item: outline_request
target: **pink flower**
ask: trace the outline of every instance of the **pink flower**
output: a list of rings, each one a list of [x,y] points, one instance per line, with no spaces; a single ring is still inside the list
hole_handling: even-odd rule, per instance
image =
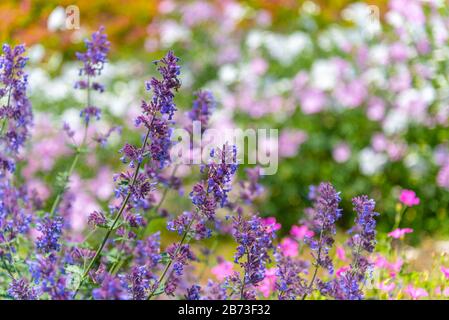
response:
[[[420,203],[420,199],[417,197],[415,192],[411,190],[403,190],[401,193],[399,200],[404,204],[407,206],[411,207]]]
[[[392,282],[388,284],[387,285],[387,281],[386,281],[379,283],[379,290],[384,291],[388,293],[395,289],[395,284],[396,283]]]
[[[265,298],[267,298],[270,296],[271,292],[275,290],[276,278],[276,268],[271,268],[266,270],[265,274],[265,278],[262,280],[257,288],[262,293]]]
[[[449,279],[449,268],[443,267],[443,265],[440,269],[441,271],[444,275],[446,279]]]
[[[398,228],[392,231],[393,232],[388,233],[388,236],[397,239],[401,239],[406,235],[404,234],[412,233],[413,231],[413,229],[409,228],[403,228],[405,229]]]
[[[298,255],[298,251],[299,247],[298,243],[290,238],[287,237],[282,240],[280,245],[280,249],[284,256],[289,257],[294,257]]]
[[[341,144],[336,145],[333,150],[333,155],[332,153],[334,160],[338,163],[343,163],[350,159],[351,154],[351,150],[348,144],[344,143],[339,143]]]
[[[347,259],[346,260],[346,255],[345,251],[343,247],[337,247],[336,251],[336,255],[338,259],[342,261],[346,261]]]
[[[295,239],[300,240],[304,239],[306,237],[312,237],[314,236],[314,232],[308,229],[309,228],[305,225],[299,226],[293,225],[290,231],[290,233]]]
[[[435,288],[435,291],[434,291],[437,296],[441,296],[448,297],[449,295],[449,287],[445,287],[442,291],[440,286],[439,286]]]
[[[312,114],[320,112],[324,108],[326,104],[326,95],[321,90],[310,88],[312,89],[304,89],[299,96],[301,106],[301,110],[302,110],[304,114]]]
[[[336,271],[336,276],[339,277],[347,271],[351,269],[350,268],[349,266],[344,266],[340,268]]]
[[[299,130],[284,129],[280,135],[279,140],[279,155],[286,158],[293,157],[297,155],[299,151],[301,146],[308,138],[307,134],[303,131]]]
[[[223,261],[211,269],[211,273],[220,281],[229,276],[233,273],[233,263],[232,263],[228,261]]]
[[[423,297],[428,297],[428,293],[425,289],[421,288],[416,288],[411,285],[408,285],[404,291],[407,294],[414,300],[417,300]]]
[[[270,232],[276,231],[280,229],[281,228],[281,224],[277,222],[275,217],[270,217],[262,219],[263,224],[267,227],[267,231]]]
[[[394,277],[399,273],[401,269],[403,264],[403,260],[399,259],[393,263],[391,263],[384,257],[380,255],[379,255],[375,258],[374,263],[375,267],[382,269],[385,269],[391,272],[389,273],[390,277]]]

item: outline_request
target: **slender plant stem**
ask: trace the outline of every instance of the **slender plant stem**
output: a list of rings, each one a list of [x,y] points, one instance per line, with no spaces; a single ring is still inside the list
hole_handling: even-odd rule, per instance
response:
[[[169,187],[165,187],[164,190],[160,200],[159,201],[157,205],[150,210],[150,212],[154,212],[153,211],[157,214],[160,208],[164,202],[168,193],[169,189]],[[148,217],[148,221],[147,225],[143,228],[141,230],[139,233],[137,238],[141,238],[145,235],[149,228],[150,222],[152,220],[151,217]],[[170,177],[170,182],[175,176],[179,165],[176,165],[174,168]]]
[[[99,257],[104,247],[108,240],[118,221],[122,215],[126,207],[131,195],[132,190],[137,180],[137,177],[142,164],[142,162],[139,162],[136,167],[132,180],[132,181],[126,196],[123,201],[121,206],[113,222],[108,229],[99,247],[98,247],[94,256],[90,262],[87,268],[84,272],[78,286],[77,287],[73,296],[75,298],[79,290],[83,284],[89,272]],[[145,149],[150,135],[151,129],[148,129],[143,143],[142,145],[142,149]],[[151,128],[154,119],[154,115],[151,122],[149,127]]]
[[[314,273],[312,277],[311,281],[308,287],[307,286],[307,290],[304,294],[301,300],[305,300],[306,296],[307,298],[308,293],[312,288],[317,275],[317,274],[319,267],[318,261],[322,260],[321,259],[322,238],[323,234],[323,230],[321,230],[319,240],[319,247],[317,256],[317,260],[315,264],[315,268]]]
[[[88,128],[89,122],[85,123],[83,138],[81,144],[76,148],[76,152],[66,176],[65,177],[64,185],[61,188],[54,200],[50,212],[50,216],[54,216],[58,206],[64,194],[71,175],[75,169],[80,157],[84,147],[85,147],[87,139]],[[90,78],[91,77],[87,76],[87,106],[90,106],[91,101],[90,86]]]
[[[147,300],[151,300],[155,293],[158,288],[159,288],[163,280],[165,284],[164,278],[173,262],[173,259],[170,259],[170,260],[167,264],[164,270],[156,284],[156,285],[149,295]],[[194,220],[194,218],[192,218],[181,239],[176,249],[174,255],[174,259],[177,256],[181,247],[184,243],[192,225]]]

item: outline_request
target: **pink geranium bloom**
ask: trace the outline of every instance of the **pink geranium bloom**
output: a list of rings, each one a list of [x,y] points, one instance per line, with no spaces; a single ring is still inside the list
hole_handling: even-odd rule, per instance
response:
[[[441,271],[444,275],[446,279],[449,279],[449,268],[443,267],[443,265],[440,269]]]
[[[441,296],[448,297],[449,295],[449,287],[445,287],[442,291],[440,286],[439,286],[435,288],[435,291],[434,291],[437,296]]]
[[[347,271],[351,269],[350,268],[349,266],[344,266],[340,268],[336,271],[336,276],[339,277]]]
[[[314,236],[314,232],[308,229],[309,228],[305,225],[299,226],[293,225],[290,231],[290,233],[295,239],[300,240],[304,239],[306,237],[312,237]]]
[[[388,293],[395,289],[395,284],[396,283],[392,282],[388,284],[387,284],[386,281],[379,283],[379,290],[384,291]]]
[[[222,280],[233,273],[233,263],[232,263],[228,261],[223,261],[211,269],[211,273],[220,281]]]
[[[428,293],[425,289],[421,288],[416,288],[411,285],[410,285],[406,287],[407,288],[403,291],[407,294],[414,300],[417,300],[423,297],[428,297]]]
[[[347,259],[346,260],[346,255],[345,251],[343,247],[337,247],[336,251],[336,255],[338,259],[342,261],[346,261]]]
[[[420,203],[420,199],[417,197],[415,192],[411,190],[403,190],[399,198],[400,202],[401,202],[407,206],[411,207],[419,204]]]
[[[289,257],[294,257],[298,255],[298,251],[299,247],[298,243],[290,238],[287,237],[282,240],[280,245],[280,249],[284,256]]]
[[[393,232],[388,233],[388,236],[397,239],[401,239],[406,235],[404,234],[412,233],[413,231],[413,229],[409,228],[403,228],[405,229],[398,228],[392,231]]]
[[[403,264],[403,260],[399,259],[393,263],[391,263],[384,257],[380,255],[379,255],[375,258],[374,263],[375,267],[383,269],[390,271],[389,276],[394,277],[399,273],[401,269]]]
[[[277,222],[275,217],[270,217],[262,219],[263,224],[267,227],[267,231],[269,232],[273,232],[278,230],[281,228],[281,224]]]
[[[275,290],[276,278],[276,268],[271,268],[266,270],[264,279],[262,280],[257,288],[262,294],[265,298],[268,298],[273,291]]]

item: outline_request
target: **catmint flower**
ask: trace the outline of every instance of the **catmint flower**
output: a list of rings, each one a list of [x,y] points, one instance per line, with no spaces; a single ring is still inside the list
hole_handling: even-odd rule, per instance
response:
[[[305,238],[305,241],[309,244],[310,248],[314,251],[313,256],[315,257],[317,265],[326,269],[332,274],[334,270],[332,261],[329,255],[329,251],[334,242],[334,236],[336,232],[336,222],[342,215],[342,210],[338,207],[341,200],[340,195],[330,183],[321,183],[318,188],[313,210],[313,224],[317,229],[315,234],[319,235],[318,239],[315,237]]]
[[[80,112],[80,117],[83,118],[84,118],[85,123],[89,123],[91,120],[91,119],[95,118],[96,120],[100,120],[101,116],[101,110],[96,107],[92,106],[89,106],[85,108]]]
[[[126,275],[126,280],[128,284],[128,291],[130,295],[133,300],[143,300],[147,297],[146,293],[149,288],[149,274],[145,266],[141,266],[139,267],[133,267],[130,274]]]
[[[25,49],[24,45],[19,45],[13,48],[4,43],[2,50],[2,54],[0,57],[0,99],[5,100],[5,104],[0,106],[0,128],[1,132],[0,139],[0,177],[4,175],[4,169],[11,172],[15,170],[14,160],[19,150],[24,144],[29,134],[29,130],[32,124],[33,117],[32,113],[31,104],[27,96],[26,91],[28,83],[28,75],[23,71],[28,58],[24,57]]]
[[[353,249],[359,252],[361,248],[362,249],[370,253],[374,252],[374,248],[376,243],[376,222],[375,217],[379,215],[377,212],[374,212],[375,204],[374,200],[370,199],[366,196],[360,196],[353,199],[354,210],[357,214],[355,221],[355,225],[350,231],[353,235],[350,240],[349,244]]]
[[[255,285],[264,279],[266,270],[266,265],[270,260],[269,252],[273,247],[274,232],[265,226],[261,218],[254,216],[249,220],[244,219],[241,212],[239,211],[238,215],[233,218],[233,236],[238,245],[234,258],[234,262],[240,264],[244,271],[243,285]],[[244,257],[245,261],[241,261]]]
[[[203,215],[209,220],[213,220],[215,215],[215,211],[218,206],[222,207],[227,204],[227,196],[230,189],[230,182],[238,167],[236,156],[237,156],[237,150],[235,146],[229,147],[229,145],[225,144],[222,149],[213,149],[210,154],[212,159],[210,161],[202,170],[206,172],[206,176],[207,182],[203,181],[194,185],[193,189],[190,195],[192,202]]]
[[[36,285],[39,285],[40,292],[49,294],[52,299],[59,300],[66,300],[71,297],[71,293],[67,286],[69,282],[67,278],[65,267],[67,260],[61,257],[56,255],[55,251],[53,251],[47,255],[37,255],[35,259],[29,262],[29,270],[33,280]]]
[[[247,181],[241,180],[240,183],[241,189],[240,194],[240,198],[246,203],[252,203],[258,196],[262,194],[263,188],[259,183],[260,176],[260,172],[261,168],[257,166],[257,167],[253,168],[249,168],[245,169],[246,174],[247,178]]]
[[[99,146],[105,147],[109,139],[113,132],[116,132],[120,135],[122,132],[122,127],[118,126],[112,126],[107,132],[103,134],[98,134],[94,137],[94,141],[95,141],[101,145]]]
[[[32,218],[31,212],[33,209],[32,204],[28,196],[26,188],[15,188],[10,181],[6,179],[0,179],[0,256],[1,256],[4,248],[1,244],[6,243],[10,243],[20,234],[25,234],[29,231]]]
[[[172,51],[169,51],[165,57],[160,60],[153,62],[158,66],[158,70],[163,79],[159,80],[153,77],[153,78],[145,84],[148,91],[152,90],[154,94],[150,104],[145,103],[143,107],[145,111],[149,111],[153,115],[157,112],[168,115],[168,119],[171,120],[174,114],[177,109],[173,101],[174,95],[172,90],[177,90],[180,86],[180,81],[178,77],[180,74],[180,68],[178,64],[179,59],[174,55]]]
[[[110,49],[110,43],[107,39],[107,35],[104,33],[104,28],[103,26],[97,31],[92,34],[92,39],[85,39],[86,52],[82,53],[78,52],[76,53],[77,59],[83,62],[83,68],[80,69],[80,76],[85,75],[89,77],[94,77],[101,74],[101,70],[102,71],[107,60],[107,55]],[[87,84],[82,82],[78,82],[77,85],[80,88],[87,89]],[[101,88],[96,83],[95,85],[97,89]]]
[[[93,212],[89,214],[88,220],[88,224],[95,227],[102,226],[106,225],[107,221],[107,220],[103,212],[99,211],[93,211]]]
[[[191,285],[193,286],[187,289],[187,293],[185,296],[186,300],[200,300],[201,298],[200,294],[201,290],[201,286],[197,285]]]
[[[278,292],[278,296],[280,300],[294,300],[304,295],[307,291],[307,282],[303,276],[308,273],[309,263],[305,261],[286,256],[281,253],[275,253],[277,267],[276,272],[276,282],[275,287]]]
[[[210,91],[199,91],[195,93],[196,98],[193,103],[192,109],[188,112],[188,116],[192,121],[199,121],[201,124],[202,133],[208,126],[210,117],[212,113],[216,106],[216,103],[214,97]]]
[[[59,251],[61,246],[59,242],[60,237],[62,233],[63,222],[63,218],[59,216],[55,216],[54,218],[49,218],[51,217],[47,216],[37,225],[37,230],[41,232],[41,235],[37,237],[36,243],[36,247],[41,251],[45,253],[49,253],[53,251]]]
[[[13,279],[9,286],[8,293],[11,297],[17,300],[37,300],[38,298],[37,290],[31,286],[29,282],[25,279],[21,278],[22,279]]]
[[[128,289],[126,284],[124,284],[123,280],[117,277],[115,277],[109,274],[106,274],[103,279],[100,287],[93,290],[92,293],[92,297],[96,300],[125,300],[129,299]]]
[[[123,146],[123,148],[118,152],[123,153],[123,155],[120,159],[123,163],[127,163],[129,160],[130,164],[130,167],[134,168],[134,164],[137,163],[141,163],[143,159],[143,153],[141,149],[127,143]]]
[[[151,235],[144,240],[138,240],[135,248],[133,254],[134,259],[134,263],[140,266],[145,265],[150,269],[156,267],[161,260],[160,243],[160,231]]]
[[[198,260],[194,254],[191,250],[190,246],[187,244],[178,245],[180,244],[172,244],[166,250],[170,258],[173,262],[173,271],[176,276],[182,276],[184,268],[188,263],[189,261],[193,261]]]
[[[70,126],[67,122],[64,122],[63,127],[64,132],[66,133],[69,138],[73,138],[75,134],[75,132]]]
[[[167,225],[167,229],[171,231],[176,232],[181,235],[185,232],[189,231],[196,240],[199,240],[211,237],[211,231],[206,225],[206,221],[201,218],[199,214],[190,212],[185,212],[172,220],[168,221]],[[190,225],[190,229],[188,229]]]

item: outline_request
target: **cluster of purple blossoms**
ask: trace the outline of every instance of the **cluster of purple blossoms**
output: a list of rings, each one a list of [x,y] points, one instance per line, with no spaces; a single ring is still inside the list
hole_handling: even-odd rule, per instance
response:
[[[369,199],[366,195],[353,198],[354,211],[356,212],[355,225],[350,231],[351,236],[348,242],[349,247],[351,247],[353,259],[349,269],[342,275],[338,278],[333,280],[328,283],[321,284],[320,290],[322,294],[328,295],[341,300],[359,300],[363,299],[363,293],[360,287],[366,282],[366,277],[372,265],[366,256],[363,255],[363,251],[370,253],[374,251],[376,240],[376,222],[375,217],[379,215],[375,210],[375,203],[373,199]]]
[[[27,280],[22,278],[23,279],[13,279],[9,286],[8,293],[11,297],[17,300],[37,300],[38,298],[38,294],[35,288],[33,288]]]
[[[277,252],[275,255],[277,268],[276,275],[277,277],[275,287],[278,292],[278,298],[281,300],[295,300],[299,297],[302,297],[307,291],[307,282],[303,276],[307,274],[309,269],[309,263],[306,261],[285,256],[281,253]]]
[[[181,235],[186,232],[191,233],[196,240],[200,240],[208,238],[211,236],[212,232],[206,225],[207,221],[201,215],[196,212],[192,212],[186,211],[174,219],[167,222],[167,229],[173,232],[177,232],[180,236]]]
[[[247,179],[245,180],[247,181],[241,180],[239,183],[241,187],[240,198],[243,202],[248,204],[252,203],[255,199],[261,195],[263,191],[263,187],[259,184],[260,174],[261,168],[257,166],[253,168],[246,168],[245,170]]]
[[[149,236],[144,240],[138,240],[135,247],[133,252],[134,262],[135,265],[140,266],[146,265],[147,269],[152,269],[156,267],[162,258],[160,250],[160,231]]]
[[[193,189],[190,195],[192,202],[198,210],[201,213],[209,220],[214,220],[216,210],[218,206],[224,207],[227,203],[227,195],[231,188],[230,186],[231,180],[238,167],[237,158],[237,151],[236,146],[230,147],[227,143],[221,148],[213,149],[210,154],[211,160],[209,164],[205,165],[201,170],[206,173],[206,182],[202,181],[194,185]]]
[[[332,261],[329,255],[329,251],[334,242],[334,237],[336,233],[336,222],[342,215],[342,209],[338,208],[341,201],[340,195],[330,183],[321,183],[317,189],[313,210],[313,217],[312,225],[316,227],[315,234],[319,235],[318,238],[307,238],[305,239],[314,253],[313,253],[317,266],[327,269],[330,274],[333,274],[334,269]]]
[[[59,216],[52,217],[46,216],[37,224],[37,230],[42,233],[37,237],[36,244],[37,249],[45,253],[49,253],[53,251],[59,251],[61,247],[59,241],[62,233],[63,225],[63,218]]]
[[[152,100],[148,103],[144,100],[142,103],[143,114],[138,117],[135,122],[137,126],[144,125],[148,130],[146,139],[151,139],[147,149],[143,152],[149,151],[152,160],[159,162],[160,169],[166,167],[170,162],[170,157],[169,150],[172,144],[171,138],[172,129],[170,125],[175,111],[177,110],[174,101],[174,91],[178,90],[181,84],[178,77],[180,74],[180,66],[177,64],[179,60],[170,50],[165,57],[154,63],[158,66],[158,70],[162,77],[161,81],[154,77],[146,83],[146,89],[153,92]]]
[[[233,236],[238,245],[234,259],[235,263],[239,263],[244,272],[241,290],[242,296],[251,294],[251,287],[256,285],[265,278],[266,266],[271,260],[269,253],[273,246],[274,231],[266,226],[261,218],[257,216],[253,216],[248,220],[244,218],[240,209],[237,216],[233,218]],[[245,259],[244,262],[240,260]]]
[[[37,255],[33,261],[28,262],[30,274],[35,285],[38,285],[39,291],[43,294],[48,294],[52,299],[59,300],[66,300],[71,298],[71,292],[68,287],[69,280],[68,280],[65,266],[71,262],[71,257],[69,256],[57,255],[55,251],[54,251],[46,255]]]
[[[6,103],[0,106],[0,258],[6,256],[9,260],[12,251],[14,251],[14,241],[19,234],[27,234],[32,218],[31,212],[35,204],[25,185],[15,187],[8,174],[13,174],[16,167],[16,156],[28,137],[33,117],[30,103],[26,94],[27,84],[27,74],[23,71],[28,59],[24,56],[25,48],[22,44],[12,48],[5,44],[0,59],[0,99]]]
[[[104,32],[104,27],[100,27],[99,30],[92,34],[92,39],[85,39],[86,51],[82,53],[77,51],[76,55],[78,60],[83,62],[83,66],[79,72],[79,76],[85,76],[86,80],[80,80],[75,83],[75,89],[88,90],[88,97],[87,106],[81,111],[80,115],[84,120],[86,124],[89,124],[90,120],[94,118],[99,121],[101,114],[101,110],[91,104],[89,91],[92,90],[100,92],[100,93],[104,91],[104,86],[97,82],[91,80],[102,73],[100,72],[102,71],[107,60],[107,55],[110,49],[110,43],[107,39],[107,36]]]
[[[125,284],[123,280],[117,277],[113,276],[109,274],[105,274],[102,278],[100,282],[101,283],[100,287],[96,288],[92,291],[92,297],[96,300],[129,300],[129,294],[128,289]]]
[[[85,75],[89,79],[100,75],[102,71],[107,60],[107,55],[110,49],[110,43],[107,39],[107,36],[104,32],[104,28],[102,25],[97,32],[92,33],[92,39],[85,39],[86,52],[82,53],[78,52],[76,53],[77,59],[83,62],[83,68],[81,68],[79,74],[80,76]],[[102,91],[104,90],[103,86],[95,82],[91,83],[88,81],[81,80],[76,83],[76,87],[80,89],[89,89],[91,88],[98,91]]]
[[[28,77],[24,70],[28,58],[24,57],[25,49],[24,45],[19,45],[13,48],[6,44],[3,47],[3,53],[0,57],[0,99],[4,100],[7,102],[0,106],[0,177],[4,175],[6,171],[13,172],[15,168],[15,157],[29,135],[29,130],[32,124],[33,117],[32,113],[31,104],[27,96],[26,91],[28,83]]]
[[[201,286],[197,285],[192,285],[191,287],[187,289],[187,293],[185,296],[186,300],[200,300],[201,298],[200,291],[201,293]]]
[[[206,91],[201,91],[195,92],[196,98],[193,103],[192,109],[188,112],[188,116],[192,122],[199,121],[201,124],[202,133],[208,126],[210,117],[212,113],[216,107],[216,102],[213,95],[210,91],[204,90]]]

